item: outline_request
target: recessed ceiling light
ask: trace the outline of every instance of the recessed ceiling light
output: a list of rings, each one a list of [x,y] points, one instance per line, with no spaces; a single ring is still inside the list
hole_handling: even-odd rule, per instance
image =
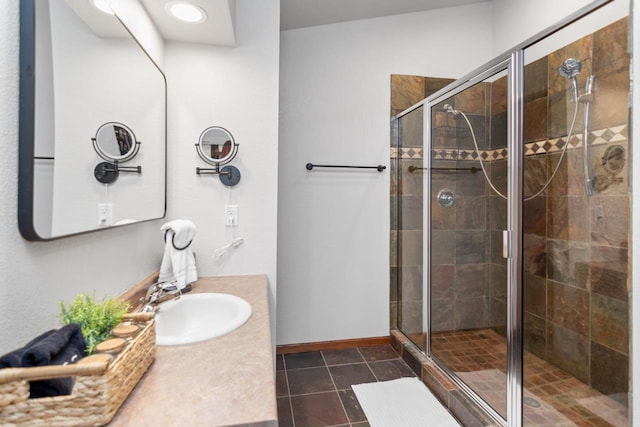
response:
[[[170,15],[179,20],[190,23],[199,23],[205,21],[207,17],[206,13],[203,9],[196,5],[185,1],[170,1],[165,4],[165,9]]]
[[[105,14],[114,15],[114,13],[110,6],[107,4],[106,0],[92,0],[92,2],[93,6]]]

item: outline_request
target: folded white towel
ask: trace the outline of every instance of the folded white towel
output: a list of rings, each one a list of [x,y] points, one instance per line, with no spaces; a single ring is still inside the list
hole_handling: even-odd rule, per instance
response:
[[[160,269],[159,282],[176,282],[178,289],[183,289],[186,285],[196,281],[198,277],[195,263],[195,259],[190,245],[196,233],[196,227],[190,220],[175,220],[162,225],[161,230],[165,237],[165,249]]]

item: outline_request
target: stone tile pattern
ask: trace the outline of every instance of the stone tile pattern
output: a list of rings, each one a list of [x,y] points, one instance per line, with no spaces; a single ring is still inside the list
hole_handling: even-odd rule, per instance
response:
[[[578,79],[579,87],[583,88],[587,75],[594,74],[596,83],[589,127],[590,166],[595,182],[595,195],[585,196],[582,167],[583,146],[581,110],[564,159],[551,183],[544,192],[524,205],[524,329],[526,349],[606,394],[627,393],[629,356],[629,253],[628,234],[630,226],[628,114],[627,99],[629,88],[627,43],[628,19],[622,19],[527,65],[525,71],[525,195],[533,195],[539,191],[556,169],[573,114],[573,104],[569,81],[558,74],[558,67],[566,58],[573,57],[582,60],[583,70]],[[501,255],[501,230],[506,228],[506,203],[485,184],[481,173],[454,173],[444,171],[432,173],[432,226],[432,325],[434,332],[490,327],[503,334],[506,318],[506,267]],[[472,123],[486,168],[497,188],[506,193],[506,77],[489,84],[479,84],[444,102],[464,111]],[[480,167],[466,122],[442,111],[433,115],[434,140],[431,154],[434,167]],[[407,146],[394,147],[390,155],[401,164],[419,166],[423,156],[420,136]],[[435,201],[436,193],[444,187],[456,193],[456,204],[449,208],[441,208]],[[402,322],[395,323],[418,343],[424,343],[420,317],[413,315],[418,327],[404,329]],[[406,203],[396,188],[391,187],[405,212],[415,207],[417,218],[422,216],[421,200]],[[402,301],[401,286],[423,286],[420,279],[399,282],[397,301]],[[422,254],[420,246],[402,245],[400,249]],[[414,231],[412,243],[418,245],[421,232]],[[400,279],[400,259],[396,259],[395,271]],[[421,310],[422,306],[415,301],[413,310]],[[437,342],[431,349],[438,356]],[[411,189],[422,192],[416,184]]]
[[[579,59],[583,66],[577,85],[583,90],[587,75],[594,74],[596,83],[589,122],[590,166],[595,182],[594,196],[585,196],[582,167],[583,147],[582,105],[566,155],[551,184],[539,197],[524,203],[525,245],[524,284],[524,339],[525,349],[604,394],[624,394],[628,393],[629,367],[628,238],[630,215],[628,176],[629,145],[628,130],[629,57],[627,53],[628,20],[625,18],[576,41],[528,65],[525,70],[525,138],[527,156],[525,160],[525,194],[535,194],[556,169],[574,111],[570,81],[560,76],[557,69],[564,60],[571,57]],[[548,81],[548,86],[540,85],[540,81]]]
[[[628,425],[629,420],[626,394],[605,395],[586,384],[565,371],[525,350],[524,359],[524,424],[540,426],[572,426],[576,425],[593,426],[617,426]],[[438,356],[439,360],[461,378],[500,414],[504,416],[506,412],[506,364],[505,339],[493,330],[482,330],[439,333],[433,336],[432,341],[437,342],[442,350]]]
[[[369,426],[366,417],[359,404],[351,386],[357,384],[390,380],[406,377],[416,377],[415,373],[390,345],[357,347],[336,350],[314,351],[301,353],[281,354],[276,356],[276,389],[279,423],[280,427]]]
[[[403,116],[399,122],[398,129],[400,136],[401,146],[393,146],[391,165],[391,281],[390,308],[391,328],[398,327],[412,336],[421,337],[423,332],[422,257],[422,249],[423,177],[422,173],[423,161],[423,109],[420,108]],[[453,81],[448,79],[401,75],[391,75],[391,116],[395,115],[415,104]],[[416,339],[416,344],[424,347],[424,339]],[[398,157],[395,153],[402,153]]]

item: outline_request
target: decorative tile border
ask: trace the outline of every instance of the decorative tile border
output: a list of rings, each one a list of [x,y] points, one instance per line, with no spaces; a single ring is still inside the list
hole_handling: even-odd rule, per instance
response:
[[[628,125],[617,126],[591,131],[589,137],[591,146],[617,142],[624,142],[628,140]],[[532,142],[525,145],[525,156],[539,155],[552,153],[561,151],[566,143],[566,137],[550,139]],[[478,155],[475,150],[461,149],[438,149],[432,151],[432,156],[433,160],[478,160]],[[424,151],[422,148],[409,147],[392,147],[390,154],[391,159],[399,158],[402,159],[414,159],[418,160],[423,159]],[[480,155],[483,160],[493,161],[507,159],[508,152],[506,148],[492,150],[481,150]],[[568,149],[576,149],[583,147],[583,135],[581,133],[572,136]]]

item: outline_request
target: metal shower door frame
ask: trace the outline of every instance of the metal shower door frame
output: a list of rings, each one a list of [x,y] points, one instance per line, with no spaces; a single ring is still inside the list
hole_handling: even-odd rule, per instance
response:
[[[522,49],[490,62],[470,75],[453,83],[425,99],[423,137],[426,168],[424,175],[423,244],[423,293],[426,297],[423,306],[423,327],[426,332],[426,355],[448,374],[461,390],[480,407],[502,425],[514,425],[509,420],[522,419],[522,324],[521,320],[522,296],[521,286],[522,280],[522,203],[512,202],[522,199],[523,136],[522,132],[523,82],[524,67]],[[508,221],[504,244],[508,247],[507,270],[507,387],[506,391],[507,419],[503,419],[499,414],[432,353],[431,344],[431,292],[431,214],[432,202],[431,195],[432,157],[431,124],[433,107],[475,85],[499,73],[507,70],[508,88],[508,122],[507,131],[508,169],[507,215]]]
[[[524,193],[523,189],[524,163],[523,126],[524,106],[524,57],[525,49],[552,35],[615,0],[595,0],[551,26],[541,31],[480,67],[393,117],[394,129],[394,143],[398,142],[397,124],[400,118],[424,105],[424,149],[425,163],[423,203],[423,249],[423,329],[426,333],[425,352],[428,357],[438,364],[463,391],[470,398],[501,424],[516,427],[523,426],[523,332],[522,328],[523,288],[523,231],[522,216]],[[430,315],[431,296],[430,291],[430,248],[431,226],[430,216],[431,206],[431,106],[476,84],[499,70],[508,70],[508,130],[508,173],[507,229],[504,235],[507,256],[507,416],[506,421],[452,372],[432,355],[430,339],[431,334]]]

